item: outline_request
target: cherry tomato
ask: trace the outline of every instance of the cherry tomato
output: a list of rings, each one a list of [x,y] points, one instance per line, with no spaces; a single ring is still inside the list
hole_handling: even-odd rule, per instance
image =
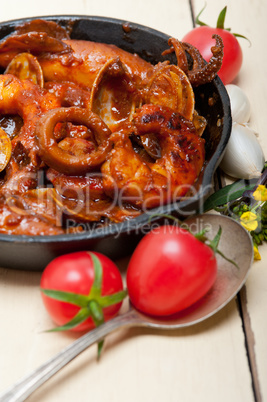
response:
[[[210,48],[215,45],[215,40],[211,38],[213,34],[217,34],[221,36],[223,41],[224,47],[224,54],[223,59],[222,66],[218,73],[219,76],[224,84],[225,85],[231,83],[236,77],[241,67],[243,58],[241,46],[235,36],[230,32],[224,29],[218,28],[214,28],[207,26],[200,26],[195,28],[185,35],[182,41],[190,43],[198,49],[203,57],[208,63],[212,55]]]
[[[174,314],[188,307],[205,295],[215,282],[217,271],[217,263],[215,255],[213,251],[210,247],[203,243],[186,230],[171,226],[163,226],[149,233],[141,240],[134,252],[128,266],[126,277],[129,297],[132,303],[137,309],[146,314],[157,316],[165,316]]]
[[[120,272],[116,265],[107,257],[99,253],[90,253],[85,251],[81,251],[61,256],[56,258],[48,264],[43,272],[40,285],[42,290],[47,289],[75,293],[75,294],[88,296],[94,282],[95,276],[95,269],[92,255],[97,257],[102,267],[102,283],[100,291],[101,294],[97,301],[101,305],[102,296],[111,295],[122,293],[123,284]],[[73,304],[55,299],[48,296],[42,292],[42,298],[46,309],[55,323],[61,326],[69,322],[78,312],[81,308]],[[123,301],[116,303],[103,308],[104,321],[111,319],[117,314]],[[77,331],[89,330],[96,326],[91,316],[84,321],[71,329]]]

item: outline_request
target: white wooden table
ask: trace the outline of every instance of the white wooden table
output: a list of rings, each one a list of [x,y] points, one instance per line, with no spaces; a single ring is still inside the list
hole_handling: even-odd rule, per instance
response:
[[[107,337],[104,353],[100,362],[96,362],[96,347],[90,348],[32,395],[28,401],[49,402],[65,401],[126,402],[142,401],[149,402],[193,402],[197,401],[238,402],[267,401],[267,321],[266,317],[267,295],[267,246],[260,246],[262,260],[254,263],[247,282],[240,295],[215,316],[196,326],[171,332],[159,332],[141,329],[122,330]],[[0,392],[73,341],[78,335],[66,333],[44,333],[52,324],[42,304],[39,287],[41,273],[3,269],[0,269]],[[115,0],[108,2],[104,0],[91,1],[87,0],[47,0],[43,2],[28,0],[10,0],[1,5],[1,21],[23,17],[59,14],[78,14],[107,16],[135,22],[155,28],[180,39],[192,28],[192,13],[196,15],[205,3],[201,0]],[[244,55],[243,67],[235,83],[247,93],[252,105],[252,114],[250,124],[259,134],[259,139],[267,156],[267,138],[266,134],[267,118],[267,83],[266,76],[267,54],[264,48],[264,39],[267,33],[266,23],[267,9],[266,0],[229,0],[226,22],[233,30],[246,36],[251,40],[252,47],[244,40],[240,40]],[[226,4],[225,0],[213,0],[208,3],[202,19],[211,25],[216,23],[218,14]],[[125,269],[127,263],[126,259],[117,263]]]

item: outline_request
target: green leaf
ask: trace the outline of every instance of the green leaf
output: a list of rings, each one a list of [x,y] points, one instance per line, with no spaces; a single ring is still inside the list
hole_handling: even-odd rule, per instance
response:
[[[241,38],[247,40],[249,43],[251,47],[251,42],[246,36],[239,34],[235,33],[231,33],[236,37]]]
[[[103,308],[116,304],[120,302],[126,297],[128,293],[127,290],[122,290],[122,291],[110,295],[104,296],[103,295],[99,301],[100,306]]]
[[[220,13],[218,17],[216,27],[220,29],[223,29],[227,31],[231,32],[231,28],[226,28],[224,27],[226,14],[227,10],[227,6],[225,6]],[[195,20],[195,24],[198,25],[203,26],[207,26],[209,25],[205,23],[199,19],[200,16],[206,7],[207,4],[205,2],[205,5],[201,10],[197,16]],[[239,38],[246,39],[250,44],[251,46],[251,42],[246,36],[235,33],[232,33],[234,36]]]
[[[239,266],[238,265],[234,260],[230,259],[223,254],[219,249],[217,249],[217,253],[222,256],[225,260],[232,264],[237,268],[239,269]]]
[[[252,190],[255,186],[256,181],[252,181],[248,183],[243,180],[238,180],[240,181],[235,182],[232,184],[226,186],[214,193],[204,202],[203,211],[204,212],[214,209],[219,206],[224,205],[228,202],[235,200],[241,197],[246,190]]]
[[[61,291],[49,289],[42,289],[41,287],[41,291],[47,296],[54,299],[64,302],[70,303],[76,305],[80,307],[87,307],[88,303],[88,296],[83,295],[70,292]]]
[[[196,17],[195,22],[197,25],[204,26],[208,26],[207,24],[200,20],[199,19],[200,16],[206,7],[207,5],[206,2],[204,6]]]
[[[220,226],[218,231],[213,240],[209,241],[209,246],[216,252],[217,252],[219,243],[221,236],[222,230],[221,226]]]
[[[196,238],[202,242],[204,242],[202,243],[206,242],[207,238],[206,233],[207,233],[209,229],[207,228],[205,228],[199,232],[195,234],[194,234],[190,231],[190,229],[187,230],[194,235],[195,239]]]
[[[79,311],[69,322],[64,325],[57,327],[47,331],[48,332],[53,332],[64,331],[69,330],[77,326],[86,320],[91,315],[91,311],[87,308],[83,308],[79,310]]]
[[[224,26],[225,19],[227,8],[227,7],[226,5],[220,13],[218,17],[217,23],[216,27],[220,29],[225,29]]]
[[[90,257],[91,256],[93,263],[95,277],[94,275],[94,281],[89,294],[89,298],[92,299],[98,299],[101,297],[102,279],[103,270],[102,269],[102,265],[98,257],[94,254],[90,252],[89,253]]]
[[[222,230],[221,226],[220,226],[216,235],[215,236],[213,240],[208,240],[206,244],[213,250],[215,254],[217,254],[216,253],[220,255],[227,261],[234,265],[238,268],[239,268],[235,261],[232,260],[227,257],[220,251],[218,247],[219,245],[220,237],[221,239]]]

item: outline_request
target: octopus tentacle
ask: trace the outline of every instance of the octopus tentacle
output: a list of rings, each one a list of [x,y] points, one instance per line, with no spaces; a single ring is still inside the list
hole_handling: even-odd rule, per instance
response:
[[[132,127],[122,127],[119,131],[112,134],[111,139],[114,143],[114,148],[109,155],[107,160],[100,169],[104,176],[103,181],[104,190],[108,196],[113,196],[117,191],[133,205],[144,208],[152,208],[176,200],[185,195],[198,176],[203,165],[204,159],[204,140],[197,135],[193,123],[167,107],[148,104],[138,110],[132,122]],[[161,148],[161,155],[157,160],[150,162],[140,154],[134,151],[129,134],[137,136],[150,135],[155,135]]]
[[[48,112],[41,118],[36,127],[35,131],[39,147],[39,154],[44,162],[49,166],[60,172],[68,174],[83,174],[89,172],[94,168],[101,165],[105,160],[111,148],[111,143],[109,139],[111,132],[104,122],[94,113],[87,109],[83,109],[75,107],[71,107],[67,108],[57,108]],[[97,149],[89,153],[84,153],[77,156],[67,152],[60,148],[55,139],[54,134],[54,129],[57,123],[65,121],[81,125],[84,125],[93,131],[98,147]]]
[[[183,44],[179,40],[174,38],[170,38],[168,41],[168,43],[170,47],[169,51],[172,52],[174,51],[176,56],[177,62],[178,67],[181,68],[186,74],[188,71],[188,62],[185,51],[184,50]],[[164,53],[163,51],[163,55],[167,54],[166,50]]]
[[[211,49],[213,55],[210,60],[206,65],[206,63],[198,49],[197,49],[192,45],[185,42],[181,42],[174,38],[170,38],[168,43],[171,47],[167,50],[163,52],[163,56],[174,51],[177,59],[177,64],[187,75],[192,86],[198,86],[210,82],[214,79],[222,64],[223,54],[223,43],[222,39],[219,35],[215,34],[211,37],[216,40],[216,44]],[[191,70],[189,67],[186,52],[188,53],[192,60],[193,64]]]
[[[183,42],[182,45],[183,49],[189,54],[193,62],[192,70],[197,70],[195,69],[203,68],[205,64],[205,62],[199,50],[189,43]]]
[[[190,81],[193,86],[198,86],[212,81],[221,67],[223,58],[223,49],[224,47],[222,39],[219,35],[215,34],[211,37],[216,40],[216,45],[211,48],[212,53],[213,55],[208,63],[203,66],[205,67],[195,68],[187,73]]]
[[[18,134],[12,140],[12,154],[9,162],[5,170],[5,176],[4,183],[1,187],[1,193],[13,193],[17,191],[24,191],[34,186],[40,162],[37,152],[34,133],[35,127],[38,120],[46,111],[60,106],[60,104],[53,94],[50,94],[46,91],[28,80],[21,80],[11,74],[0,75],[0,114],[18,115],[22,118],[23,124]]]

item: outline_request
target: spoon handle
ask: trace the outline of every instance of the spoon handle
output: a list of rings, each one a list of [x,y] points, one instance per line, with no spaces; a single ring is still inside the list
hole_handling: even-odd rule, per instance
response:
[[[134,312],[130,310],[124,314],[118,316],[113,319],[106,322],[100,326],[82,336],[31,373],[16,383],[0,396],[0,402],[19,402],[23,401],[33,392],[83,351],[93,344],[103,339],[107,335],[113,331],[121,327],[129,327],[138,324],[138,320]]]

